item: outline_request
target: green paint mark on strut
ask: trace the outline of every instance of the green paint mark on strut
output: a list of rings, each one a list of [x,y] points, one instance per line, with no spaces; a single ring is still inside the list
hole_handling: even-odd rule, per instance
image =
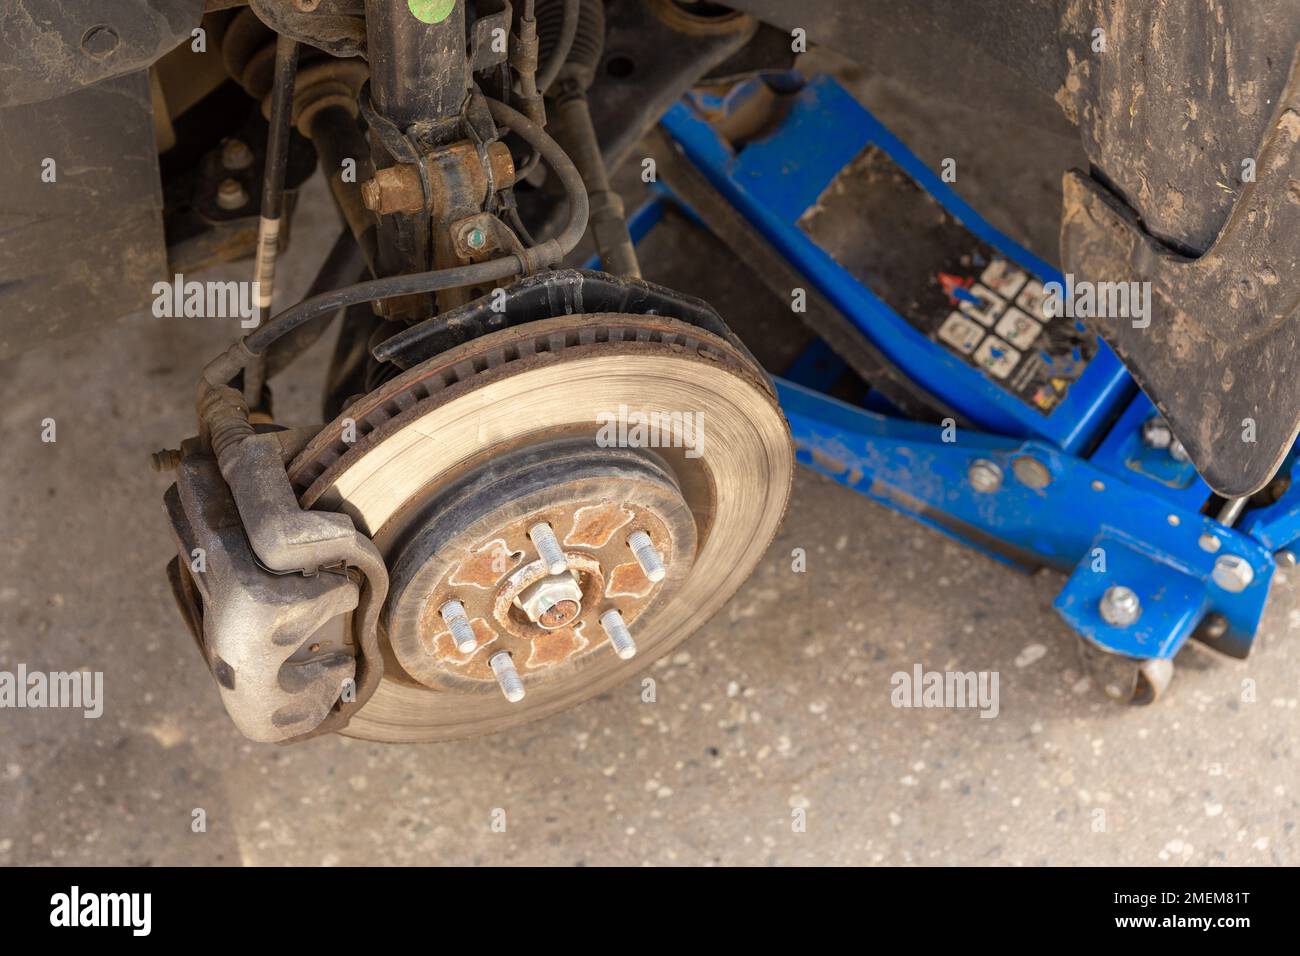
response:
[[[450,15],[456,4],[456,0],[407,0],[408,8],[415,17],[424,23],[433,24],[440,23]]]

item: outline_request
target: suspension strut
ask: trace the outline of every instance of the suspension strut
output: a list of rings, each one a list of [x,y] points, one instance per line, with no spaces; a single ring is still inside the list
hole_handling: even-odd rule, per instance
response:
[[[366,0],[365,7],[370,81],[362,93],[362,108],[370,125],[369,144],[378,184],[366,193],[367,203],[378,216],[378,274],[397,275],[457,264],[440,238],[446,224],[435,221],[446,213],[433,199],[437,184],[426,165],[427,156],[462,139],[461,118],[468,94],[469,72],[467,59],[465,5],[457,2],[441,20],[428,22],[414,15],[406,0]],[[433,314],[433,297],[421,294],[390,300],[380,308],[387,318],[410,322]],[[400,173],[386,172],[405,166]]]

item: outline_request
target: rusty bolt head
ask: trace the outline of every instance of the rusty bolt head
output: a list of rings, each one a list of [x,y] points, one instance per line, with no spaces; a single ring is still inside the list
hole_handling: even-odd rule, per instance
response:
[[[218,188],[217,197],[217,204],[223,209],[230,211],[241,209],[248,203],[250,197],[238,179],[228,178],[221,181]]]
[[[510,150],[503,142],[497,141],[488,145],[487,150],[488,159],[491,166],[493,184],[497,190],[511,186],[515,183],[516,171]]]
[[[362,199],[365,207],[381,215],[396,213],[415,213],[424,208],[424,195],[419,173],[414,165],[399,165],[377,170],[373,178],[362,185]]]
[[[294,7],[299,11],[305,13],[309,13],[313,12],[319,7],[321,0],[293,0]]]

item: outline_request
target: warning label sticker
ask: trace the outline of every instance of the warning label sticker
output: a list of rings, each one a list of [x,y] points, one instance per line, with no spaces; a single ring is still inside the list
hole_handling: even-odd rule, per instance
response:
[[[1042,277],[1034,275],[971,233],[878,147],[870,146],[840,172],[813,205],[800,217],[798,225],[811,239],[900,316],[929,339],[1041,414],[1048,415],[1057,407],[1098,351],[1097,339],[1075,318],[1049,316]]]

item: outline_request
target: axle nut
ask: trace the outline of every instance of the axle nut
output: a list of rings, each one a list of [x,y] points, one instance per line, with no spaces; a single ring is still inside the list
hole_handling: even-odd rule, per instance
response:
[[[1140,600],[1134,591],[1124,585],[1114,585],[1107,589],[1100,600],[1099,611],[1102,618],[1109,625],[1122,628],[1133,624],[1141,614]]]
[[[581,613],[582,590],[573,573],[567,570],[560,574],[547,576],[527,587],[515,597],[514,604],[524,611],[529,620],[549,630],[567,626]]]

